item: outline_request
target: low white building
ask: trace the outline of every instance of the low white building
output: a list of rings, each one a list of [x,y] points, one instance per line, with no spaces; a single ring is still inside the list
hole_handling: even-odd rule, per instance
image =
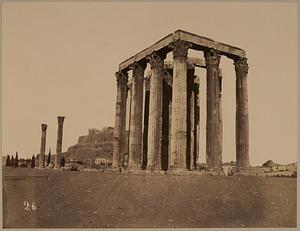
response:
[[[97,158],[96,157],[95,162],[96,165],[107,164],[111,162],[107,159],[103,158]]]

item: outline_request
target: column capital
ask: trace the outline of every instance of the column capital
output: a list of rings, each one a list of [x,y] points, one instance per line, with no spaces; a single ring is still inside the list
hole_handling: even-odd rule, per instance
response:
[[[191,46],[192,48],[192,44],[183,40],[177,40],[175,41],[168,46],[173,50],[173,57],[182,57],[186,58],[187,56],[188,50]]]
[[[47,124],[41,124],[41,127],[42,131],[46,131],[47,129]]]
[[[147,61],[148,59],[150,66],[151,64],[151,69],[154,68],[163,68],[164,61],[164,57],[163,57],[156,52],[153,52],[153,53],[148,56],[147,57]]]
[[[145,90],[148,91],[150,90],[150,82],[151,76],[147,76],[144,78]]]
[[[63,124],[65,117],[63,116],[59,116],[57,117],[58,121],[58,124],[61,125]]]
[[[123,71],[119,71],[115,73],[115,75],[118,87],[122,85],[123,86],[125,85],[126,86],[128,78],[128,77],[127,73],[121,72]]]
[[[131,71],[132,69],[132,74],[133,78],[144,78],[144,74],[145,66],[143,66],[135,62],[136,63],[133,63],[130,67]]]
[[[205,60],[206,66],[217,66],[219,65],[221,56],[220,55],[216,50],[212,49],[210,49],[210,50],[204,53]]]
[[[243,72],[247,74],[248,72],[249,67],[247,62],[247,58],[238,58],[240,59],[235,59],[234,62],[235,69],[237,73],[241,73]]]

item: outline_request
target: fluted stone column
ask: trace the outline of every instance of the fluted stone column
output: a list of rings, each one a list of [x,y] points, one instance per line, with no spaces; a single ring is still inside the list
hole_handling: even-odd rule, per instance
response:
[[[162,127],[161,148],[161,164],[162,170],[166,171],[168,168],[168,163],[170,143],[170,128],[171,112],[172,82],[172,76],[169,72],[168,70],[164,69],[163,72],[162,101]],[[165,69],[165,64],[164,67]]]
[[[121,161],[120,163],[126,168],[128,165],[129,147],[129,134],[130,124],[131,106],[131,102],[132,88],[132,84],[129,80],[127,84],[126,107],[126,117],[125,121],[126,121],[124,126],[125,126],[124,140],[125,144],[124,143],[125,149],[123,157],[122,159],[121,157]]]
[[[61,167],[61,159],[62,147],[63,131],[63,125],[65,117],[61,116],[59,116],[57,117],[58,121],[58,125],[57,138],[56,155],[55,164],[55,168],[58,169]]]
[[[147,165],[147,161],[148,145],[148,132],[149,114],[149,110],[150,92],[150,76],[146,76],[144,80],[145,93],[144,106],[144,121],[143,140],[143,148],[142,165],[142,169],[145,169]]]
[[[194,74],[192,77],[192,86],[190,98],[189,101],[190,99],[190,165],[189,169],[192,170],[196,169],[195,168],[195,132],[196,134],[195,127],[195,103],[194,78]]]
[[[236,76],[236,154],[237,168],[238,170],[247,169],[250,167],[249,160],[249,130],[248,107],[248,101],[247,84],[247,80],[248,66],[246,58],[242,58],[234,61]]]
[[[219,82],[219,69],[220,55],[216,51],[211,49],[205,53],[205,57],[207,73],[207,112],[206,135],[206,155],[207,163],[209,167],[218,171],[222,169],[222,163],[220,160],[219,152],[220,148],[219,139],[219,114],[218,110],[220,85]]]
[[[141,166],[142,144],[142,135],[143,101],[143,89],[144,69],[146,68],[137,63],[135,63],[131,66],[132,72],[132,97],[130,121],[129,142],[129,161],[128,165],[131,170],[139,169]]]
[[[223,128],[222,111],[222,73],[220,68],[219,70],[219,89],[218,106],[218,149],[218,162],[221,162],[222,165],[222,154],[223,132]]]
[[[172,111],[171,134],[171,148],[169,162],[169,170],[187,170],[186,158],[187,148],[187,58],[188,48],[191,46],[186,42],[181,40],[177,40],[170,46],[173,50],[173,74],[172,97]]]
[[[113,152],[113,160],[112,167],[114,168],[118,168],[122,163],[124,157],[125,147],[125,136],[126,114],[126,103],[127,85],[128,75],[122,72],[117,72],[115,76],[116,76],[117,84],[117,97],[116,102],[115,123],[114,131]]]
[[[163,65],[164,57],[162,57],[156,53],[152,53],[148,58],[151,68],[150,92],[149,113],[148,139],[147,167],[147,169],[152,170],[161,170],[161,147],[162,125],[162,97],[163,69]]]
[[[194,93],[195,101],[194,105],[195,109],[195,165],[198,163],[199,159],[199,153],[200,145],[199,147],[200,129],[200,106],[199,89],[200,81],[198,76],[195,76],[194,87]]]
[[[47,124],[42,124],[41,127],[42,131],[41,140],[40,155],[39,162],[39,168],[44,168],[45,166],[45,154],[46,140],[46,136]]]

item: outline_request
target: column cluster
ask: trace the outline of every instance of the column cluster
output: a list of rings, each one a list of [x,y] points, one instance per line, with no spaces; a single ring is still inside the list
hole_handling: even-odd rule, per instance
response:
[[[175,171],[196,170],[199,154],[200,118],[200,103],[199,92],[200,84],[199,77],[195,76],[195,66],[188,64],[188,50],[192,47],[191,43],[181,40],[177,40],[168,45],[164,51],[160,50],[152,53],[140,61],[133,63],[130,67],[132,71],[132,83],[130,93],[128,95],[128,76],[125,70],[121,70],[116,74],[117,80],[117,94],[113,152],[113,168],[127,167],[131,170],[145,169],[152,172],[162,170]],[[206,91],[207,95],[206,110],[206,158],[208,167],[218,172],[222,171],[222,73],[219,67],[221,55],[217,50],[210,48],[203,48],[205,61],[206,75]],[[236,74],[236,145],[237,169],[249,169],[249,134],[247,98],[247,75],[248,71],[247,58],[234,58],[234,63]],[[164,61],[168,51],[172,51],[173,61],[171,72],[164,69]],[[144,77],[146,63],[150,63],[151,75]],[[129,125],[126,133],[126,120]],[[130,115],[127,120],[125,114]],[[170,69],[170,64],[166,65]]]
[[[56,152],[55,163],[55,169],[60,169],[61,167],[61,163],[62,155],[61,157],[62,151],[62,147],[63,129],[63,125],[65,117],[61,116],[59,116],[57,117],[58,121],[57,140]],[[45,168],[45,154],[46,142],[46,138],[47,124],[41,124],[41,128],[42,132],[41,137],[41,143],[39,161],[38,168],[41,169]]]

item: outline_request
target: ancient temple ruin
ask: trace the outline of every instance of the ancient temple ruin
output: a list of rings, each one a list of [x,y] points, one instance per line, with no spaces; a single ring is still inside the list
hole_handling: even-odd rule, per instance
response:
[[[221,55],[233,60],[236,76],[236,156],[237,170],[249,169],[249,137],[247,83],[248,66],[245,50],[218,42],[211,39],[180,30],[173,32],[156,43],[121,63],[116,74],[117,84],[117,95],[114,136],[113,151],[113,167],[117,168],[126,162],[131,170],[144,169],[154,171],[164,170],[177,171],[194,170],[199,154],[199,125],[200,119],[199,88],[205,88],[205,86],[199,86],[199,77],[195,76],[195,67],[205,68],[207,81],[206,90],[206,160],[209,168],[218,171],[222,169],[222,117],[221,106],[222,76],[219,66]],[[188,57],[188,48],[203,52],[205,60]],[[170,51],[173,55],[173,62],[169,63],[164,60]],[[152,70],[149,75],[145,75],[145,69],[148,62]],[[131,69],[132,73],[131,84],[128,80],[128,73]]]

